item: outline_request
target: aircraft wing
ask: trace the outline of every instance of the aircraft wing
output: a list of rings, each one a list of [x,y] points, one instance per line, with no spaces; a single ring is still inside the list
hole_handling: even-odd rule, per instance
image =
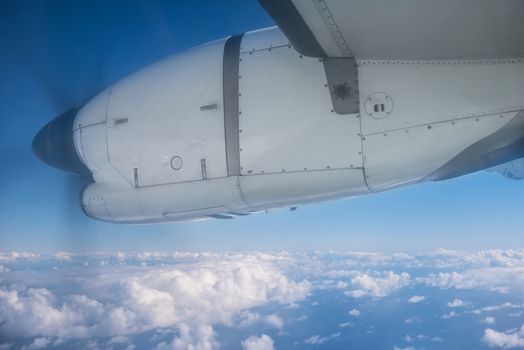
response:
[[[314,57],[354,57],[358,59],[376,59],[409,60],[520,57],[524,55],[524,0],[258,0],[300,53]]]

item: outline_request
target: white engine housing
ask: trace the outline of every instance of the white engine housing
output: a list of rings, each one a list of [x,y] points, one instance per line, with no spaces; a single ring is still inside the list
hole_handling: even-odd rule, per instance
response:
[[[338,91],[325,60],[301,56],[276,27],[214,42],[179,54],[151,66],[119,82],[103,92],[80,110],[74,124],[75,146],[84,164],[91,170],[94,180],[83,192],[83,208],[91,217],[107,221],[145,223],[210,218],[225,218],[268,209],[356,196],[438,177],[439,168],[456,166],[452,160],[470,147],[502,129],[517,118],[524,119],[524,62],[522,58],[482,61],[355,61],[355,85],[350,92],[357,95],[354,111],[340,112]]]

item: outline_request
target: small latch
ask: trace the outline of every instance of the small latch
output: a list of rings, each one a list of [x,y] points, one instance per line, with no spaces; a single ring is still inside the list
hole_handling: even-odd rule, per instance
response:
[[[203,111],[214,110],[218,108],[218,106],[215,102],[215,104],[211,104],[202,106],[200,107],[200,111]]]
[[[114,124],[117,125],[123,124],[128,122],[128,118],[127,117],[125,118],[119,118],[114,120]]]

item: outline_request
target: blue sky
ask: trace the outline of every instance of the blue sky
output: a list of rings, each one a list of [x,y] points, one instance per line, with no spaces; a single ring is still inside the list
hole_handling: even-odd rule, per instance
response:
[[[468,250],[523,247],[524,243],[522,227],[524,188],[522,183],[508,180],[496,174],[484,172],[445,182],[424,184],[366,197],[303,207],[294,212],[283,211],[224,221],[218,220],[200,223],[145,226],[125,226],[100,223],[84,218],[66,190],[68,181],[67,176],[37,161],[30,151],[32,137],[42,125],[71,106],[83,102],[91,90],[98,90],[126,75],[158,59],[196,45],[230,35],[273,25],[272,21],[255,0],[199,1],[0,1],[0,96],[0,251],[18,250],[43,252],[70,251],[161,250],[330,250],[417,251],[445,248]]]

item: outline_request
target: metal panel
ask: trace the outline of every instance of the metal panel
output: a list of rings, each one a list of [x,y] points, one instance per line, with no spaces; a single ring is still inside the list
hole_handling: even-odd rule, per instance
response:
[[[370,135],[363,138],[364,164],[367,183],[372,191],[381,191],[426,180],[427,176],[444,166],[458,154],[472,145],[497,131],[515,117],[516,113],[490,115],[459,120],[425,125]]]
[[[223,88],[224,110],[225,144],[226,148],[227,170],[229,176],[240,175],[239,135],[239,107],[238,103],[239,95],[239,70],[240,48],[243,34],[238,36],[230,37],[225,44],[223,62]]]
[[[251,210],[265,209],[326,201],[360,195],[369,193],[369,191],[364,183],[362,169],[346,169],[342,170],[329,170],[273,174],[242,176],[239,179],[243,194],[245,199],[251,206]]]
[[[201,159],[206,159],[206,174],[208,179],[227,176],[224,130],[223,89],[223,60],[225,40],[198,47],[168,58],[130,76],[114,86],[109,104],[107,129],[109,158],[111,163],[127,180],[130,185],[134,184],[134,168],[138,168],[139,186],[147,186],[198,180],[202,179]],[[177,169],[173,168],[171,162],[174,157],[180,157],[182,166]],[[127,117],[129,122],[115,125],[114,121]],[[214,109],[201,109],[201,106],[217,105]]]
[[[317,57],[344,57],[351,54],[358,58],[387,59],[445,59],[514,57],[524,55],[524,1],[520,0],[341,0],[292,0],[290,5],[288,0],[260,0],[278,25],[282,28],[292,42],[306,54]],[[310,49],[315,48],[319,46],[324,50]]]
[[[339,114],[358,114],[360,109],[359,85],[358,80],[358,68],[356,60],[353,58],[325,58],[323,61],[334,110]]]
[[[298,54],[293,48],[281,47],[242,54],[240,66],[240,154],[242,174],[255,174],[289,172],[360,167],[362,162],[361,156],[360,123],[357,115],[339,116],[333,109],[322,60],[304,57]],[[246,34],[243,41],[249,46],[250,35]]]
[[[359,74],[361,105],[365,106],[367,99],[377,97],[377,93],[389,95],[393,101],[394,107],[391,114],[381,120],[367,114],[362,115],[362,131],[364,135],[445,121],[482,115],[524,110],[524,59],[508,59],[504,60],[433,61],[359,61]]]
[[[265,50],[269,48],[286,46],[290,46],[291,44],[287,38],[278,27],[271,27],[262,29],[249,32],[249,40],[243,40],[241,43],[241,53],[245,53],[254,52],[260,50]]]
[[[82,197],[84,208],[89,216],[101,220],[122,223],[154,223],[170,221],[179,221],[208,215],[230,213],[228,212],[241,213],[247,209],[240,196],[238,189],[237,177],[226,177],[204,181],[199,181],[134,188],[124,188],[117,186],[97,183],[89,185],[84,191]]]
[[[261,4],[272,17],[295,47],[297,51],[307,56],[320,57],[325,57],[326,54],[307,25],[291,0],[259,0]]]
[[[427,177],[428,180],[444,180],[460,176],[485,169],[519,159],[524,157],[524,112],[521,112],[502,128],[492,134],[473,144],[461,152],[450,161]]]

